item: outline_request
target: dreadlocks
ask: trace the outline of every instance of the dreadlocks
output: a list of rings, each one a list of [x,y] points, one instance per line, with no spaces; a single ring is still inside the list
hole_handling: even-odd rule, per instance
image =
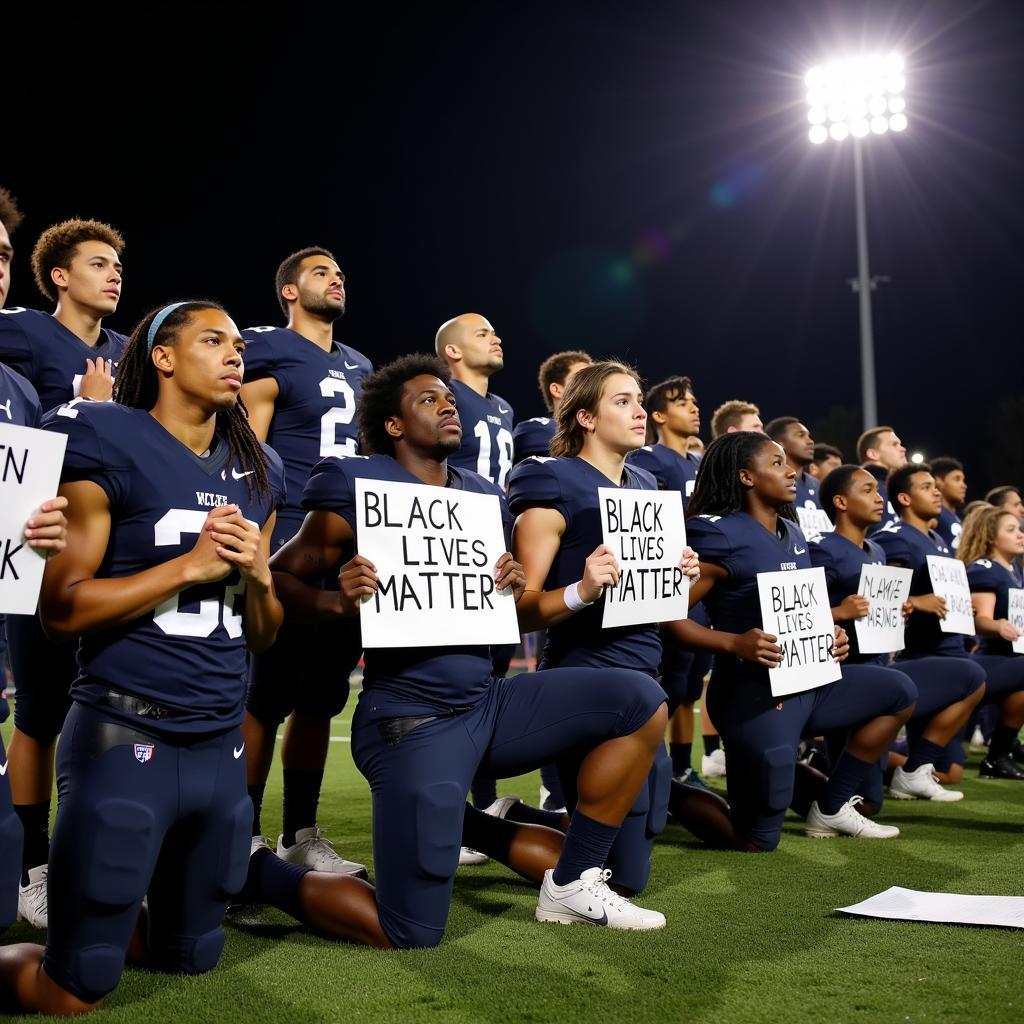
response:
[[[127,407],[151,410],[158,399],[158,378],[151,356],[148,334],[152,322],[165,306],[151,311],[135,328],[118,366],[113,393],[114,400]],[[251,498],[255,493],[265,498],[270,492],[266,456],[248,421],[248,413],[240,396],[232,406],[219,410],[216,415],[216,432],[227,442],[230,455],[253,474],[247,481]],[[164,318],[153,340],[153,345],[174,346],[179,329],[190,322],[192,313],[209,309],[227,312],[216,301],[185,301]]]

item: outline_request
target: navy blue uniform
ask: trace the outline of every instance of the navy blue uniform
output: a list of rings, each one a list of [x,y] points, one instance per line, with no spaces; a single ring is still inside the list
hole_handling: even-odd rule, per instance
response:
[[[214,967],[223,945],[222,919],[228,896],[241,888],[246,876],[252,812],[246,789],[241,724],[247,665],[242,613],[244,586],[235,571],[222,580],[189,587],[133,621],[92,631],[81,638],[72,707],[62,732],[57,754],[58,810],[49,864],[49,926],[45,968],[57,983],[85,1001],[97,1000],[118,983],[142,898],[149,893],[150,947],[154,960],[174,970],[196,973]],[[284,470],[276,455],[266,447],[272,494],[266,497],[249,495],[250,472],[231,457],[226,442],[217,436],[207,458],[197,457],[145,411],[108,403],[78,402],[51,412],[43,425],[68,437],[62,480],[95,482],[108,497],[112,524],[99,576],[113,578],[136,574],[191,551],[211,508],[236,503],[245,518],[262,526],[284,499]]]
[[[631,733],[648,721],[664,698],[655,682],[641,673],[624,670],[603,672],[563,670],[524,674],[512,680],[493,676],[487,646],[366,650],[364,685],[353,720],[352,749],[355,762],[372,787],[376,899],[382,927],[395,946],[436,946],[444,931],[459,851],[466,794],[475,774],[494,779],[517,775],[565,757],[578,767],[580,757],[607,739]],[[305,490],[304,506],[336,513],[356,532],[355,480],[359,477],[417,483],[393,458],[378,455],[368,458],[326,459],[317,466]],[[507,530],[512,522],[498,488],[474,472],[449,466],[449,488],[500,495]]]
[[[512,435],[514,415],[511,405],[501,397],[492,393],[482,396],[460,381],[453,379],[451,383],[463,432],[460,449],[449,457],[448,462],[451,466],[470,470],[484,477],[504,490],[513,464],[514,444]]]
[[[517,464],[530,456],[550,456],[550,442],[557,430],[557,423],[554,417],[533,417],[517,423],[513,431],[514,463]]]
[[[1016,589],[1024,588],[1024,580],[1019,567],[1015,563],[1012,569],[1007,569],[999,563],[986,559],[978,559],[967,566],[967,579],[972,593],[989,593],[995,595],[994,619],[1004,619],[1008,617],[1009,592],[1011,588]],[[981,636],[979,642],[978,653],[1008,657],[1015,656],[1011,642],[999,637],[989,637]]]
[[[274,552],[296,534],[303,520],[302,493],[315,464],[328,456],[342,457],[359,453],[355,412],[365,378],[373,369],[367,357],[335,340],[328,352],[289,328],[257,327],[242,331],[245,342],[245,382],[273,377],[279,388],[266,442],[277,452],[284,464],[288,497],[277,518],[270,550]],[[272,648],[252,658],[246,708],[255,718],[270,727],[277,727],[293,709],[328,718],[343,711],[349,694],[349,678],[362,653],[357,620],[312,624],[284,622]],[[336,590],[336,578],[324,582]]]
[[[794,500],[794,504],[799,507],[810,508],[821,508],[819,493],[820,485],[819,481],[809,473],[805,471],[796,476],[796,494]]]
[[[755,845],[769,851],[777,846],[785,813],[792,797],[797,749],[801,737],[846,729],[882,715],[898,714],[916,700],[916,690],[904,674],[868,665],[844,665],[842,679],[813,690],[780,698],[771,695],[768,668],[730,656],[716,656],[708,696],[709,711],[724,740],[729,756],[728,791],[733,819],[739,832]],[[717,582],[704,601],[715,630],[739,634],[762,626],[756,574],[812,567],[807,541],[797,525],[778,517],[776,533],[768,530],[743,511],[723,516],[700,516],[687,520],[688,539],[703,561],[721,566],[729,575]]]
[[[959,546],[962,529],[962,521],[958,515],[947,508],[943,504],[935,530],[943,539],[952,552],[956,552]]]

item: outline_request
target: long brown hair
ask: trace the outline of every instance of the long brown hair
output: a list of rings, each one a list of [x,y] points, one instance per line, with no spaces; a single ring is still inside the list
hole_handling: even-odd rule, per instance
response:
[[[1016,515],[1008,510],[991,506],[974,509],[964,522],[956,557],[968,564],[983,558],[989,558],[994,548],[1000,521],[1003,516],[1009,516],[1016,519]]]
[[[552,456],[577,456],[583,448],[586,432],[578,420],[577,413],[582,410],[596,416],[607,379],[616,374],[625,374],[634,378],[640,387],[637,371],[625,364],[615,360],[608,360],[593,363],[578,370],[566,385],[557,413],[557,430],[550,443],[549,449]]]

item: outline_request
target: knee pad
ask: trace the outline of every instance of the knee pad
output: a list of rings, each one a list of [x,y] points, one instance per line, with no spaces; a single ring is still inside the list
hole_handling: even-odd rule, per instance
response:
[[[44,963],[47,973],[62,987],[86,1003],[100,1000],[116,988],[123,973],[125,961],[125,950],[117,945],[96,944],[76,950],[69,957],[70,962],[65,970],[54,970],[47,957]]]
[[[246,880],[250,852],[253,812],[251,800],[246,795],[222,820],[211,826],[222,830],[222,835],[217,870],[216,889],[225,900],[241,890]]]
[[[245,710],[266,727],[275,729],[281,725],[293,709],[294,705],[291,687],[283,686],[259,675],[255,657],[246,693]]]
[[[465,794],[462,787],[454,781],[436,782],[423,788],[415,796],[415,824],[414,839],[418,866],[425,875],[438,879],[447,879],[453,875],[457,867],[465,803]]]
[[[661,744],[656,755],[648,781],[647,789],[649,794],[646,831],[652,836],[660,834],[664,829],[667,821],[668,807],[672,782],[672,763]]]
[[[348,701],[350,690],[347,677],[344,681],[324,680],[313,686],[304,686],[294,701],[294,710],[326,719],[332,719],[343,711]]]
[[[0,824],[0,929],[4,929],[14,922],[17,913],[19,886],[21,871],[23,840],[23,828],[17,814],[11,811]]]
[[[760,785],[763,805],[771,811],[775,812],[786,811],[793,797],[796,752],[792,746],[780,746],[764,750],[760,755],[756,783]]]
[[[156,823],[152,811],[141,802],[113,798],[99,801],[94,812],[95,827],[89,837],[83,836],[86,851],[81,878],[82,889],[87,898],[101,905],[123,906],[142,900],[149,881],[144,868],[153,860],[153,847],[156,841]]]
[[[158,955],[158,964],[161,969],[176,972],[193,975],[205,973],[213,969],[219,961],[224,946],[225,938],[223,929],[219,927],[196,938],[182,939],[176,947],[160,951]]]
[[[434,928],[413,922],[392,913],[384,906],[379,906],[378,911],[382,929],[396,949],[433,948],[439,946],[444,934],[444,927]]]
[[[70,690],[66,692],[54,690],[49,693],[39,693],[31,697],[26,687],[22,687],[22,692],[18,694],[15,703],[14,717],[16,729],[39,743],[47,743],[54,740],[60,733],[71,705]]]

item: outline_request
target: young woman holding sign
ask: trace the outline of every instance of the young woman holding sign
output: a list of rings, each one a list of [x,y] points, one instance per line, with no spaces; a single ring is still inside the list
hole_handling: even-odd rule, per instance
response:
[[[913,609],[907,621],[904,652],[897,661],[897,665],[927,656],[955,659],[959,671],[987,684],[983,703],[1000,705],[1000,720],[994,730],[987,754],[979,768],[980,776],[1024,780],[1024,773],[1013,761],[1011,752],[1018,733],[1024,722],[1024,660],[989,654],[967,655],[962,634],[941,632],[940,622],[946,615],[946,602],[933,592],[927,559],[929,555],[952,556],[945,542],[927,524],[939,515],[941,496],[928,466],[909,464],[890,473],[887,485],[889,497],[901,520],[874,534],[873,539],[884,549],[889,564],[906,566],[914,571],[910,599]],[[947,745],[944,757],[936,757],[935,765],[941,780],[956,783],[962,778],[964,755],[962,742],[957,739]]]
[[[886,565],[885,553],[874,540],[867,539],[867,531],[882,520],[884,503],[873,475],[855,465],[843,465],[832,471],[821,485],[822,506],[836,528],[810,544],[811,562],[825,570],[833,619],[847,631],[850,641],[848,663],[888,665],[888,655],[860,653],[855,621],[871,610],[869,599],[858,594],[863,565]],[[965,672],[959,662],[940,658],[922,658],[901,661],[900,670],[912,679],[919,692],[913,717],[907,722],[908,752],[906,763],[896,767],[890,784],[891,795],[898,799],[922,799],[950,802],[962,799],[962,793],[943,789],[933,778],[933,767],[946,768],[944,749],[960,733],[985,691],[984,683],[972,672]],[[872,772],[860,789],[867,804],[876,812],[882,804],[882,773]],[[912,609],[909,599],[896,615]]]
[[[716,652],[708,697],[710,710],[729,751],[728,789],[733,819],[749,849],[769,851],[777,846],[785,813],[793,795],[797,748],[801,737],[848,729],[850,733],[846,749],[836,762],[822,795],[811,804],[806,823],[807,835],[824,838],[843,834],[865,838],[891,838],[900,830],[873,822],[856,811],[860,785],[913,711],[916,690],[905,676],[872,666],[844,666],[841,680],[780,698],[771,694],[769,671],[782,663],[782,649],[763,628],[757,578],[759,573],[812,568],[807,542],[792,519],[796,477],[780,446],[761,433],[739,432],[721,436],[709,446],[701,463],[687,521],[688,535],[701,556],[701,580],[691,590],[690,601],[704,600],[714,627],[711,631],[687,622],[678,624],[686,638]],[[834,656],[839,662],[846,656],[847,638],[837,626]]]

